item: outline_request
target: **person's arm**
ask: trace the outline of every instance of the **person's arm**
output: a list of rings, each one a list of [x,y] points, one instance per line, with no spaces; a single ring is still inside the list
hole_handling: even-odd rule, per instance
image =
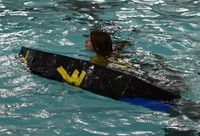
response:
[[[120,42],[115,42],[113,45],[113,49],[114,51],[119,50],[124,50],[122,49],[130,43],[127,41],[118,41]]]

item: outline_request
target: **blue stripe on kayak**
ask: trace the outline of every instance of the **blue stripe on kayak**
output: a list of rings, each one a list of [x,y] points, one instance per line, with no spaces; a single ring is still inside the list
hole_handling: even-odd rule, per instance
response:
[[[146,99],[135,97],[137,98],[123,98],[119,99],[119,101],[126,102],[133,105],[137,105],[145,107],[151,109],[151,110],[160,111],[166,112],[173,108],[173,106],[169,104],[168,104],[158,101]]]

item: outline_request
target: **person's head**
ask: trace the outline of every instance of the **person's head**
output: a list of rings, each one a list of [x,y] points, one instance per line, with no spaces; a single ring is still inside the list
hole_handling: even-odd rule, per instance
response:
[[[99,31],[92,31],[90,34],[90,35],[86,41],[85,40],[86,48],[86,49],[95,51],[97,54],[104,55],[109,55],[112,51],[112,41],[110,35],[108,33]]]

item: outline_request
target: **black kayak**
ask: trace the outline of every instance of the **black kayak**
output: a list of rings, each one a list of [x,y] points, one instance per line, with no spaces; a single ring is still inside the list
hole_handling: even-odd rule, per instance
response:
[[[179,91],[171,91],[157,86],[151,83],[146,80],[136,76],[133,74],[115,69],[110,68],[106,66],[94,63],[90,61],[82,60],[66,56],[53,53],[46,52],[38,50],[22,47],[19,54],[23,59],[32,73],[54,80],[62,82],[65,82],[96,94],[112,98],[118,100],[124,98],[133,98],[138,97],[147,99],[163,101],[170,102],[177,99],[181,98]]]

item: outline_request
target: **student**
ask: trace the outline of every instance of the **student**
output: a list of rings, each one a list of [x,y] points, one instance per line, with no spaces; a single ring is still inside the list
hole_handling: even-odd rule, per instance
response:
[[[108,64],[108,57],[109,59],[111,55],[115,55],[113,53],[113,51],[122,50],[124,46],[125,46],[129,43],[126,41],[124,41],[113,44],[110,36],[107,32],[97,31],[92,31],[87,39],[86,38],[85,45],[86,49],[93,51],[96,53],[96,56],[92,57],[91,60],[93,62],[99,63],[102,64]],[[116,58],[116,53],[115,56]]]
[[[86,39],[85,44],[86,49],[93,51],[96,53],[96,56],[92,57],[91,60],[92,61],[97,63],[106,64],[108,63],[108,59],[107,59],[111,54],[113,50],[111,37],[110,36],[107,32],[97,31],[93,31],[89,34],[91,35]]]

